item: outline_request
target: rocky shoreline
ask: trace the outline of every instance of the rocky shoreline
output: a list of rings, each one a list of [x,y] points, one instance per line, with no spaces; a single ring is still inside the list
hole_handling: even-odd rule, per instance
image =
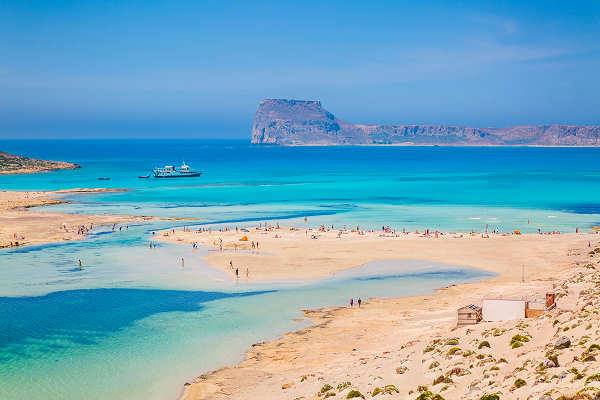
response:
[[[0,175],[17,174],[28,174],[55,171],[60,170],[77,169],[82,167],[78,164],[60,161],[54,161],[42,160],[19,156],[0,151]]]

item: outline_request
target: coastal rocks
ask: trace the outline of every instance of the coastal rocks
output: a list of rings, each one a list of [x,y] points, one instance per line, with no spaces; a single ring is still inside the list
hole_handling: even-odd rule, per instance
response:
[[[519,126],[503,128],[484,128],[444,125],[423,125],[419,124],[393,125],[366,125],[349,123],[338,119],[331,113],[324,109],[319,101],[308,101],[285,99],[264,99],[260,104],[255,114],[252,130],[252,144],[300,145],[396,144],[447,145],[508,145],[575,146],[579,145],[600,146],[600,127],[557,125]]]
[[[58,161],[49,161],[30,158],[14,155],[0,151],[0,175],[5,174],[26,174],[31,173],[46,172],[65,169],[74,169],[81,168],[81,166],[76,164]]]
[[[562,349],[570,347],[571,343],[571,341],[568,337],[564,336],[563,336],[556,340],[555,345],[554,344],[555,349]]]

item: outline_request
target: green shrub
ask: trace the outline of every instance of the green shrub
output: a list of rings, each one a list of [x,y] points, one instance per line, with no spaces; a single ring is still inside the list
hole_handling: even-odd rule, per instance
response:
[[[463,353],[463,357],[468,357],[476,353],[472,350],[469,350]]]
[[[329,391],[334,388],[331,385],[327,384],[326,384],[321,388],[320,392],[323,393],[325,393]]]
[[[523,346],[523,342],[529,342],[529,337],[519,334],[515,334],[511,339],[510,344],[513,349],[516,348]]]
[[[386,385],[385,387],[381,388],[378,387],[373,390],[372,395],[373,397],[381,393],[386,394],[393,394],[393,392],[398,393],[399,393],[399,390],[394,386],[396,385]]]
[[[441,364],[437,361],[432,362],[429,366],[429,369],[432,369],[437,367]]]
[[[434,379],[433,384],[434,386],[441,383],[453,383],[453,380],[450,378],[443,375],[441,375]]]
[[[478,349],[483,349],[481,348],[486,347],[490,348],[491,347],[488,341],[483,341],[479,344]]]
[[[351,382],[344,382],[337,385],[337,390],[341,392],[342,391],[347,388],[351,386]]]
[[[498,394],[485,394],[480,397],[480,400],[499,400],[500,398]]]
[[[519,378],[514,382],[514,386],[517,388],[519,388],[526,385],[527,384],[526,381],[520,378]]]
[[[336,396],[335,392],[327,392],[324,397],[325,398],[333,397]]]
[[[452,339],[448,339],[445,343],[445,345],[450,345],[454,346],[459,344],[459,342],[458,338],[450,338]]]
[[[357,390],[352,390],[347,394],[346,399],[356,398],[360,398],[364,399],[365,398],[363,394]]]
[[[575,381],[583,378],[584,376],[582,373],[577,370],[578,369],[574,367],[570,369],[567,371],[573,373]],[[586,383],[587,385],[587,380]]]
[[[593,374],[595,375],[590,375],[586,380],[586,386],[589,382],[596,381],[600,381],[600,374]]]
[[[444,400],[444,399],[441,395],[437,394],[433,394],[433,393],[427,390],[425,391],[424,391],[415,399],[418,400]]]
[[[431,345],[427,346],[423,351],[423,353],[425,353],[433,351],[435,348],[435,346]]]
[[[588,355],[581,360],[584,362],[596,361],[596,358],[592,355]]]
[[[590,345],[587,351],[589,353],[593,352],[595,350],[600,350],[600,345],[593,343],[595,344]]]
[[[451,348],[448,352],[448,355],[453,355],[457,352],[461,350],[459,347],[455,347]]]

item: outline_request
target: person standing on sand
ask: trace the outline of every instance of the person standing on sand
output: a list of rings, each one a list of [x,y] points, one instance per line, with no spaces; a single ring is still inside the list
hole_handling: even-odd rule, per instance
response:
[[[181,260],[181,264],[183,270],[184,268],[184,258],[182,257]]]
[[[236,279],[239,278],[239,270],[237,267],[235,271],[236,277]]]
[[[354,301],[352,297],[350,300],[350,307],[353,308]]]
[[[230,259],[230,263],[228,264],[230,264],[230,268],[233,269],[232,259],[231,261]]]
[[[79,270],[82,270],[82,263],[81,259],[78,260]]]
[[[358,302],[357,300],[358,304],[359,309],[361,306],[362,301],[361,298],[358,298]]]
[[[250,269],[246,268],[246,278],[249,278],[249,270]]]

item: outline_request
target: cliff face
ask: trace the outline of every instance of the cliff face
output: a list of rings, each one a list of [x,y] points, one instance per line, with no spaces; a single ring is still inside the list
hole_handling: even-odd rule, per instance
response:
[[[252,143],[259,144],[300,145],[389,144],[490,145],[591,146],[600,146],[600,127],[557,125],[519,126],[504,128],[482,128],[446,125],[364,125],[348,123],[340,120],[323,108],[319,101],[309,101],[278,99],[266,99],[261,102],[255,115],[252,131]]]

